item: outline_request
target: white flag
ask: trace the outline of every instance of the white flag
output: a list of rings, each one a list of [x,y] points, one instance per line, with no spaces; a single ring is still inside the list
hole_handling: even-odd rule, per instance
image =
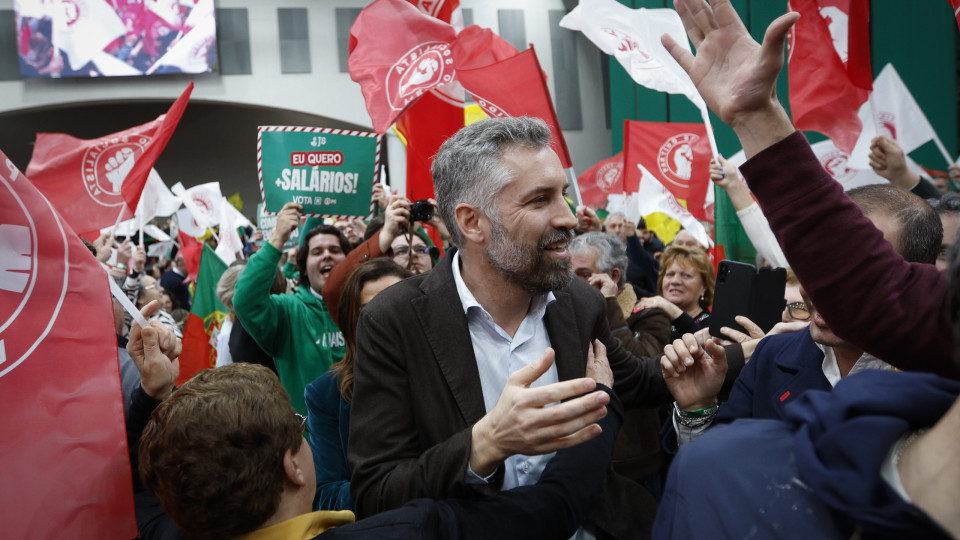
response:
[[[864,185],[889,183],[888,181],[873,171],[869,166],[863,167],[857,167],[850,161],[850,155],[839,149],[829,139],[810,145],[822,165],[842,186],[845,191]],[[906,156],[908,168],[918,173],[922,170],[913,160]]]
[[[208,60],[208,54],[211,50],[215,51],[216,43],[215,20],[211,18],[202,21],[188,32],[182,35],[178,41],[159,59],[148,69],[147,74],[151,74],[161,67],[174,68],[181,73],[203,73],[211,70],[211,63],[216,63]]]
[[[199,238],[205,235],[207,229],[199,224],[190,211],[186,208],[179,210],[176,214],[176,228],[178,232],[182,232],[187,235],[195,238]],[[171,226],[171,233],[175,227]]]
[[[101,51],[94,56],[92,60],[102,75],[107,76],[137,76],[142,75],[142,71],[111,55]]]
[[[215,227],[220,221],[220,204],[223,199],[218,181],[192,187],[185,190],[181,184],[176,184],[172,189],[173,193],[180,196],[185,207],[193,217],[197,225],[203,229]],[[181,221],[181,229],[186,232],[186,229]]]
[[[680,17],[674,9],[630,9],[615,0],[581,0],[578,5],[559,22],[561,27],[581,32],[602,51],[615,57],[635,82],[643,86],[659,91],[685,95],[700,111],[707,130],[712,152],[716,157],[717,149],[707,107],[689,76],[660,42],[660,36],[665,33],[671,36],[675,42],[689,49],[689,43]]]
[[[887,64],[874,81],[873,91],[867,101],[861,107],[858,114],[864,128],[850,157],[850,163],[854,168],[863,169],[869,168],[870,145],[873,138],[882,134],[896,141],[906,155],[931,140],[936,142],[948,164],[952,161],[932,126],[896,71],[892,64]]]
[[[53,45],[68,54],[70,67],[74,70],[78,70],[99,55],[107,45],[126,34],[126,29],[122,20],[105,0],[59,0],[54,7],[53,28]]]
[[[167,187],[155,169],[151,169],[144,187],[136,212],[144,224],[155,217],[159,216],[163,217],[171,215],[179,209],[182,203],[181,199],[173,194]]]
[[[242,252],[243,248],[243,244],[236,229],[241,225],[235,222],[235,208],[224,198],[219,205],[220,211],[220,218],[218,244],[215,252],[228,265],[235,261],[237,252]]]
[[[213,0],[198,0],[195,4],[191,1],[189,6],[190,11],[182,26],[185,33],[198,26],[205,20],[215,20],[215,12]],[[185,2],[181,2],[181,6]]]
[[[158,242],[150,245],[147,249],[147,255],[150,257],[155,257],[168,256],[175,242],[170,242]]]
[[[179,28],[181,24],[179,0],[144,0],[145,7],[156,15],[164,20],[171,26],[175,28]]]
[[[144,233],[155,239],[160,242],[168,242],[172,241],[171,236],[167,234],[156,226],[151,224],[145,224],[143,228]]]
[[[667,32],[677,43],[684,44],[688,42],[680,16],[673,9],[630,9],[614,0],[584,0],[560,21],[560,26],[581,32],[604,52],[615,57],[637,83],[659,91],[685,95],[700,108],[706,107],[690,78],[660,42],[660,36]]]
[[[680,204],[669,190],[664,187],[654,175],[641,165],[637,164],[642,176],[637,192],[625,195],[617,194],[610,195],[608,201],[608,211],[613,212],[622,211],[628,220],[635,222],[642,216],[660,212],[676,220],[695,237],[701,246],[713,247],[713,241],[701,223],[685,208]]]

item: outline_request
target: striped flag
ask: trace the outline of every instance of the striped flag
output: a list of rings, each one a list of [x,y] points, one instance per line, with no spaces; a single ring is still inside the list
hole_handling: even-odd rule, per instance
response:
[[[184,328],[180,361],[180,372],[176,384],[180,386],[200,370],[216,367],[216,339],[223,321],[229,312],[216,295],[216,287],[220,277],[227,268],[227,264],[207,245],[203,243],[203,250],[200,261],[199,274],[196,279],[196,287],[190,314]]]

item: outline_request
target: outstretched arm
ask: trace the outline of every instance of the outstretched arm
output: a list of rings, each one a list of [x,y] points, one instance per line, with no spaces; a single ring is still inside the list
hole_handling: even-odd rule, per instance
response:
[[[799,18],[799,14],[793,12],[780,16],[767,29],[762,44],[758,44],[749,34],[729,0],[714,0],[709,4],[703,0],[675,0],[676,9],[696,50],[695,56],[665,33],[662,37],[662,42],[669,52],[688,73],[707,104],[723,121],[734,129],[748,158],[792,134],[795,130],[787,114],[776,96],[776,81],[784,62],[783,49],[787,32]]]

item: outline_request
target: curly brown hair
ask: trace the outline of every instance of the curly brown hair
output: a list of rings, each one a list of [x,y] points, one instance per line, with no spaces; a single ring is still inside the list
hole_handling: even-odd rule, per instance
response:
[[[258,364],[236,363],[220,368],[201,371],[164,401],[155,411],[141,438],[139,449],[139,473],[146,488],[155,495],[165,511],[187,537],[206,540],[231,538],[257,529],[278,511],[284,483],[284,455],[288,450],[296,453],[302,445],[300,424],[286,392],[273,372]]]

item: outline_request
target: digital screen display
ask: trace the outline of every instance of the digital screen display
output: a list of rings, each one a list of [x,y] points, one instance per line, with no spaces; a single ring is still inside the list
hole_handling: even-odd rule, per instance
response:
[[[22,76],[51,78],[64,77],[132,76],[177,73],[203,73],[217,70],[216,24],[213,0],[14,0],[14,6],[17,31],[20,71]]]

